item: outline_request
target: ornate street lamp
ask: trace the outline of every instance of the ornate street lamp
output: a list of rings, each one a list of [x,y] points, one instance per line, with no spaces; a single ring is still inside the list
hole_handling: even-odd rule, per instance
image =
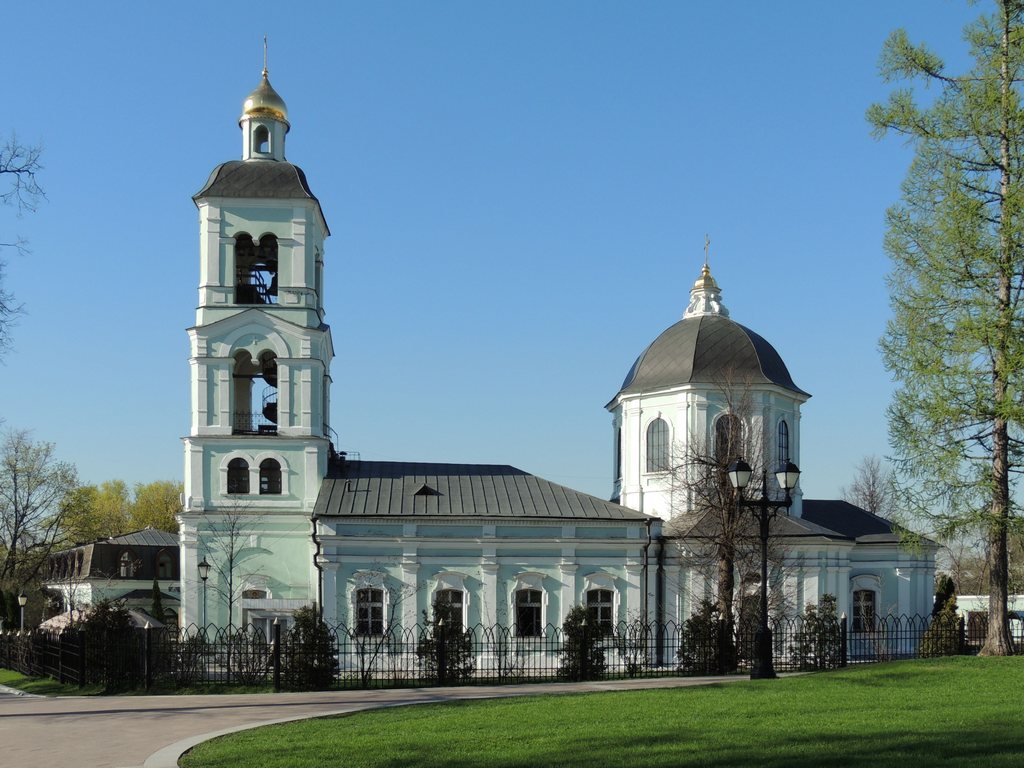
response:
[[[738,505],[752,510],[759,524],[761,549],[760,620],[760,625],[755,636],[756,657],[750,674],[751,679],[772,679],[777,677],[774,669],[772,655],[772,635],[768,619],[768,582],[767,551],[770,520],[775,517],[780,509],[789,509],[792,505],[791,490],[795,488],[799,479],[800,470],[793,462],[787,461],[774,473],[779,486],[785,491],[785,498],[781,500],[771,499],[768,494],[767,471],[762,471],[762,482],[761,497],[757,499],[743,499],[743,492],[749,482],[752,472],[750,465],[740,457],[728,467],[727,475],[731,485],[738,491]]]
[[[207,581],[209,577],[209,572],[211,567],[204,556],[203,560],[198,565],[198,572],[203,584],[203,610],[202,615],[204,629],[207,622]]]
[[[20,609],[20,631],[24,631],[24,615],[25,607],[28,601],[28,597],[23,588],[17,598]]]

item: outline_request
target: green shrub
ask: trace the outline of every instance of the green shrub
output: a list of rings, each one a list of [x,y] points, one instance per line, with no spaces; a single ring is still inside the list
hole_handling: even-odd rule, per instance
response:
[[[606,667],[604,644],[606,635],[597,623],[591,621],[586,607],[578,604],[570,610],[562,626],[562,637],[563,643],[560,666],[557,674],[562,679],[578,681],[599,679],[603,677]]]
[[[836,613],[836,598],[828,593],[821,595],[820,604],[808,604],[802,617],[799,631],[795,634],[795,641],[790,647],[790,651],[795,657],[801,671],[810,671],[839,668],[841,660],[842,629]]]
[[[715,602],[705,599],[698,604],[697,609],[684,623],[678,652],[679,670],[688,674],[707,675],[717,675],[725,672],[726,640],[725,625]]]
[[[338,668],[334,636],[315,608],[307,606],[296,611],[293,617],[294,622],[287,635],[282,654],[282,686],[292,690],[322,690],[331,687]]]
[[[963,641],[960,618],[957,613],[956,596],[949,597],[938,614],[933,616],[931,623],[922,638],[918,651],[919,657],[926,658],[943,656],[958,655],[961,651]]]
[[[432,609],[433,619],[424,611],[424,634],[418,642],[416,654],[422,663],[425,675],[428,679],[442,684],[464,680],[472,676],[475,667],[472,632],[463,627],[461,606],[435,600]]]

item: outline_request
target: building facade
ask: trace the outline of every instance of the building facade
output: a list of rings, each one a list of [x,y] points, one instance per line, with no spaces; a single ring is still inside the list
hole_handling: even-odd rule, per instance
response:
[[[661,334],[637,360],[611,403],[617,470],[612,501],[600,500],[507,466],[364,461],[335,451],[329,424],[332,342],[325,320],[324,245],[330,230],[302,170],[285,159],[288,111],[264,71],[260,84],[245,101],[241,118],[242,158],[218,166],[195,198],[200,220],[199,305],[190,330],[191,422],[185,446],[185,488],[180,523],[183,624],[264,624],[311,604],[356,634],[378,634],[385,626],[413,626],[437,600],[458,608],[465,624],[515,626],[518,634],[541,634],[561,622],[573,605],[584,604],[605,624],[637,618],[679,622],[714,588],[713,580],[692,566],[690,554],[703,532],[693,520],[692,478],[680,477],[681,457],[716,450],[720,441],[740,438],[759,467],[800,458],[800,408],[810,395],[796,387],[782,359],[768,341],[730,319],[707,264],[693,289],[683,319]],[[898,533],[890,523],[842,502],[804,500],[797,489],[791,513],[776,520],[773,536],[786,544],[771,581],[780,611],[796,613],[825,593],[836,594],[840,608],[853,616],[930,611],[934,550],[901,550]],[[207,579],[199,578],[200,564],[209,566]]]

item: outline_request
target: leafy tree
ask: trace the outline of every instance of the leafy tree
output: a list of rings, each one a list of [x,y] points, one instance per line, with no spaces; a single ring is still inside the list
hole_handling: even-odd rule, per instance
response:
[[[13,133],[0,148],[0,204],[14,206],[19,214],[34,211],[45,195],[38,181],[37,175],[42,168],[40,161],[42,150],[40,146],[23,145]],[[15,303],[13,295],[5,289],[3,284],[5,261],[0,258],[0,353],[10,345],[10,328],[22,311],[21,306]],[[0,242],[0,253],[7,249],[25,252],[27,248],[24,239],[16,238],[9,242]]]
[[[963,634],[961,630],[961,620],[957,613],[956,595],[951,595],[933,617],[929,626],[922,638],[918,651],[919,656],[923,658],[956,655],[960,653],[963,643]]]
[[[173,533],[178,531],[176,516],[181,511],[180,496],[183,490],[183,483],[168,481],[155,481],[145,484],[139,483],[134,486],[134,497],[131,504],[129,525],[131,530],[138,530],[148,527]]]
[[[563,646],[561,663],[558,672],[560,678],[576,681],[593,680],[602,678],[605,672],[606,664],[604,647],[605,635],[597,624],[589,620],[589,615],[586,607],[578,604],[570,610],[562,625]]]
[[[802,671],[811,671],[837,668],[840,662],[842,637],[840,624],[837,614],[837,605],[835,596],[827,593],[821,595],[820,604],[806,604],[799,631],[796,635],[794,645],[791,649]]]
[[[128,486],[124,481],[116,479],[102,482],[99,486],[89,485],[79,487],[65,500],[63,517],[65,532],[65,541],[70,544],[88,542],[124,534],[131,530],[131,514],[132,502]]]
[[[324,690],[332,685],[338,666],[334,638],[329,628],[314,607],[306,606],[296,611],[293,616],[294,623],[288,633],[283,658],[282,682],[286,688],[294,690]]]
[[[933,617],[938,615],[951,599],[955,602],[955,585],[951,577],[946,574],[939,574],[936,578],[935,596],[932,613]]]
[[[422,660],[427,678],[443,683],[456,682],[467,679],[472,675],[475,666],[472,632],[463,627],[461,606],[435,599],[432,609],[433,618],[423,611],[425,631],[417,646],[417,656]]]
[[[33,441],[28,431],[8,431],[0,443],[0,583],[17,585],[26,583],[36,577],[60,537],[63,519],[63,502],[77,484],[76,471],[73,465],[57,460],[53,443]]]
[[[854,478],[850,486],[840,488],[840,494],[843,499],[876,515],[887,518],[892,517],[895,505],[893,495],[893,474],[891,470],[884,467],[880,459],[873,455],[862,458],[856,469]]]
[[[889,411],[891,441],[895,449],[900,490],[913,511],[932,520],[940,537],[971,529],[983,532],[989,573],[989,627],[982,654],[1003,655],[1013,653],[1007,618],[1007,540],[1014,503],[1011,473],[1020,471],[1024,376],[1024,159],[1024,117],[1020,97],[1024,3],[1019,0],[996,0],[996,14],[981,18],[964,30],[975,64],[965,75],[949,75],[942,60],[925,46],[912,44],[904,30],[894,31],[885,44],[880,62],[885,81],[908,80],[937,88],[933,99],[923,106],[909,87],[895,90],[885,104],[872,105],[867,116],[879,137],[891,131],[906,138],[916,153],[902,188],[902,201],[888,211],[885,246],[894,264],[889,281],[893,314],[881,343],[885,362],[899,384]]]
[[[726,628],[716,603],[706,599],[700,601],[695,612],[684,622],[677,654],[681,671],[691,674],[704,675],[716,675],[730,671],[726,658],[734,655],[726,647]]]
[[[155,619],[162,624],[166,623],[166,617],[162,603],[162,593],[158,581],[154,576],[152,588],[152,601],[150,611],[150,615]]]

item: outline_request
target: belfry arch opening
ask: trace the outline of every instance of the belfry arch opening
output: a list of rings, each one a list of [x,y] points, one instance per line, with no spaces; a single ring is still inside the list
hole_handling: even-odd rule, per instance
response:
[[[264,350],[255,361],[247,350],[241,350],[234,356],[233,379],[233,434],[277,434],[278,414],[277,363],[275,353]]]
[[[249,234],[244,234],[236,236],[235,247],[235,304],[278,304],[278,242],[276,237],[270,234],[264,235],[257,244]]]

